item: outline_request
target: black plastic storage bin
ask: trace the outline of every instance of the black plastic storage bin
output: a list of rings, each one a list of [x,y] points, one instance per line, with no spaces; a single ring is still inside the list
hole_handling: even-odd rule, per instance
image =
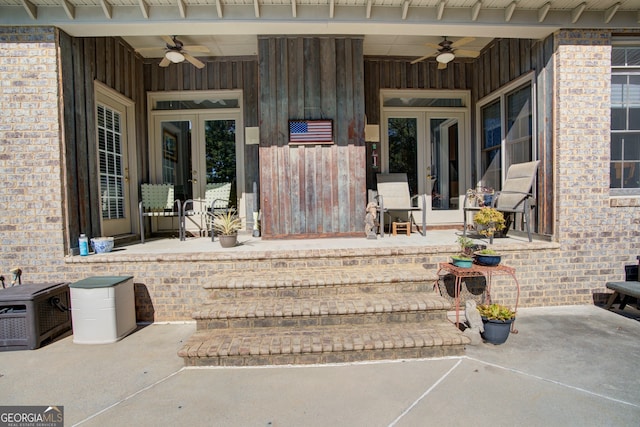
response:
[[[35,349],[39,347],[43,341],[57,337],[71,330],[70,297],[68,283],[49,284],[24,284],[5,289],[0,289],[0,351]]]

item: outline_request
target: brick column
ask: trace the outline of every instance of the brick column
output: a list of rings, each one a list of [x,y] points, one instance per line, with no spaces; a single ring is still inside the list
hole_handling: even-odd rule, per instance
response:
[[[56,31],[51,27],[0,27],[0,117],[0,174],[2,181],[0,188],[0,273],[7,277],[12,266],[23,268],[25,283],[46,282],[63,280],[62,269],[55,267],[63,264],[63,231],[60,116]]]

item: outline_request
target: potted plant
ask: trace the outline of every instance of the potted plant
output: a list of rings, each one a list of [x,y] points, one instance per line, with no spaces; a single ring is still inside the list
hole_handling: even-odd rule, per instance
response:
[[[479,233],[483,236],[493,238],[494,234],[504,229],[505,227],[505,219],[503,213],[492,207],[482,207],[474,217],[474,222],[476,225]]]
[[[496,251],[492,249],[485,248],[474,252],[475,263],[486,266],[496,266],[500,264],[501,260],[501,255]]]
[[[477,307],[484,325],[484,331],[482,334],[483,339],[488,342],[496,345],[504,343],[507,340],[512,324],[515,320],[515,312],[506,306],[493,303],[495,304],[479,305]]]
[[[469,268],[472,266],[473,258],[472,259],[474,244],[473,240],[465,236],[458,236],[457,242],[460,247],[460,253],[456,255],[452,256],[452,264],[458,267],[465,268]]]
[[[213,218],[213,232],[219,234],[220,243],[222,247],[234,247],[237,243],[237,232],[241,229],[242,225],[241,219],[236,214],[235,210],[231,209],[225,212],[215,214]]]

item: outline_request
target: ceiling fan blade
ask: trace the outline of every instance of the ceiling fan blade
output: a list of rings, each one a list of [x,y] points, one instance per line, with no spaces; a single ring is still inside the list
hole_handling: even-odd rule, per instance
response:
[[[200,45],[187,45],[183,46],[183,49],[193,52],[210,53],[210,51],[208,47]]]
[[[437,50],[442,48],[443,47],[437,44],[429,43],[424,43],[424,45],[430,48],[436,49]]]
[[[143,54],[151,55],[155,54],[158,56],[162,56],[166,52],[166,48],[150,47],[145,47],[141,48],[135,49],[136,52],[145,55]]]
[[[184,55],[185,59],[195,66],[200,69],[204,67],[205,65],[204,63],[187,53],[183,51],[181,53]]]
[[[416,59],[411,62],[411,64],[415,64],[424,60],[428,58],[433,56],[435,54],[430,54]]]
[[[171,61],[165,57],[163,57],[159,64],[160,67],[168,67],[171,63]]]
[[[165,42],[166,44],[171,46],[175,46],[175,42],[174,42],[173,38],[172,38],[168,36],[161,36],[161,37]]]
[[[438,63],[438,70],[442,70],[447,68],[447,63]]]
[[[451,46],[454,48],[467,44],[475,40],[475,37],[465,37],[463,38],[458,40],[452,43]]]
[[[456,49],[455,52],[456,56],[462,56],[466,57],[477,58],[480,54],[481,53],[477,51],[465,50]]]

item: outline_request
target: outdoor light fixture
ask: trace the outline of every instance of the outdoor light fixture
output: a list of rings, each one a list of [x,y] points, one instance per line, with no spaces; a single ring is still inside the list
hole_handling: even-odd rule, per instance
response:
[[[436,61],[443,64],[446,64],[452,61],[455,57],[455,55],[451,52],[442,52],[436,57]]]
[[[177,51],[171,50],[166,52],[165,57],[173,63],[179,63],[185,61],[185,58],[183,54]]]

